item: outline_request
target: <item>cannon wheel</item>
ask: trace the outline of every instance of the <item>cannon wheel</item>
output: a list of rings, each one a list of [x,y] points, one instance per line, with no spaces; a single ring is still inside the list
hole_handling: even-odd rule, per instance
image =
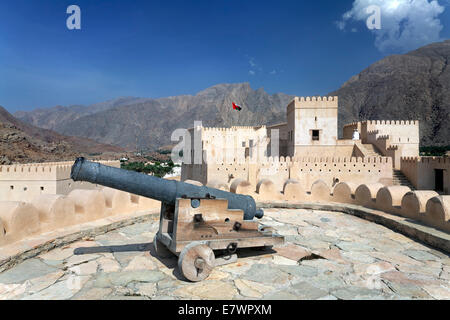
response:
[[[153,245],[157,256],[161,258],[168,258],[173,256],[173,253],[161,242],[157,239],[157,235],[155,235],[153,241]]]
[[[214,267],[215,263],[215,256],[213,250],[208,246],[200,242],[193,242],[184,247],[179,256],[178,263],[179,270],[185,278],[193,282],[201,281],[207,278],[210,274]]]

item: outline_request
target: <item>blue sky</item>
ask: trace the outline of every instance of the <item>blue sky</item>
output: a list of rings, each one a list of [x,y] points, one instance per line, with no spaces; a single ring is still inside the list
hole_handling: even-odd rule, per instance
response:
[[[402,53],[437,40],[450,38],[450,0],[337,0],[298,1],[208,0],[182,1],[70,0],[2,0],[0,4],[0,104],[12,112],[59,105],[90,104],[122,96],[159,97],[196,93],[201,90],[219,83],[249,82],[253,89],[262,87],[269,93],[281,92],[297,95],[322,95],[337,89],[347,80],[374,62],[389,54]],[[368,30],[365,20],[369,15],[361,11],[370,4],[379,4],[382,8],[382,30]],[[67,7],[74,4],[81,8],[81,30],[68,30],[66,26]],[[400,27],[400,33],[396,34],[396,27]]]

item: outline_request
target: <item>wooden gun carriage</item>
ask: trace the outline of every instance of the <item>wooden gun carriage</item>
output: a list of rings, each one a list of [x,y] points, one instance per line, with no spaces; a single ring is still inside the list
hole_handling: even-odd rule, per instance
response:
[[[78,158],[72,168],[71,177],[74,181],[85,181],[117,189],[161,201],[160,226],[153,242],[157,254],[162,257],[172,254],[178,255],[178,265],[182,274],[190,281],[200,281],[207,278],[214,267],[237,261],[236,250],[241,248],[268,247],[284,243],[284,237],[275,234],[271,228],[260,225],[253,217],[262,218],[264,214],[262,210],[256,208],[256,204],[253,198],[245,195],[235,194],[220,190],[171,180],[167,180],[130,171],[111,167],[88,161],[83,158]]]

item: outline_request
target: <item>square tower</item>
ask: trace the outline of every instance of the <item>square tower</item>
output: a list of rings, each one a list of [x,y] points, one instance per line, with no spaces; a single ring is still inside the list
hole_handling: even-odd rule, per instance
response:
[[[338,97],[300,97],[302,98],[295,97],[287,108],[288,132],[288,152],[290,156],[307,156],[309,152],[316,151],[320,153],[321,147],[328,146],[336,146],[338,135]]]

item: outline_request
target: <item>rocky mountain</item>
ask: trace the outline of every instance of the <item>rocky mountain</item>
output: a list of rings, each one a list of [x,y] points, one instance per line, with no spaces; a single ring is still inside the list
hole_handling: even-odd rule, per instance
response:
[[[188,128],[194,126],[194,120],[201,120],[205,126],[220,126],[273,124],[286,121],[286,106],[293,97],[282,93],[269,95],[263,89],[253,90],[247,82],[240,84],[220,84],[209,88],[193,96],[187,95],[156,99],[125,97],[90,106],[57,107],[26,112],[19,112],[14,115],[24,121],[40,127],[54,130],[65,135],[89,138],[104,143],[120,146],[129,150],[144,149],[154,149],[171,143],[170,134],[177,128]],[[450,71],[448,64],[450,53],[450,40],[435,43],[403,55],[393,55],[380,60],[346,82],[339,90],[329,93],[330,96],[339,96],[339,128],[350,122],[360,120],[420,120],[421,142],[423,146],[442,145],[449,145]],[[244,107],[242,112],[233,111],[230,106],[233,101]]]
[[[88,106],[74,105],[66,107],[64,106],[58,106],[50,108],[43,108],[34,110],[31,112],[18,111],[13,115],[23,121],[42,128],[53,130],[57,129],[60,124],[73,121],[84,116],[89,115],[112,108],[138,102],[144,100],[139,98],[131,97],[121,97],[119,98]]]
[[[271,95],[267,94],[263,89],[253,90],[247,82],[240,84],[220,84],[199,92],[196,96],[187,95],[155,99],[129,98],[122,98],[105,103],[87,107],[59,107],[16,113],[15,116],[34,125],[54,130],[64,135],[86,137],[104,143],[120,146],[129,150],[144,149],[155,149],[172,143],[170,139],[173,131],[178,128],[192,128],[196,119],[202,121],[204,126],[220,126],[273,124],[279,122],[285,121],[285,109],[288,103],[293,97],[282,93]],[[240,104],[244,109],[241,113],[232,109],[232,101]]]
[[[442,42],[434,43],[403,55],[395,55],[389,56],[375,63],[348,81],[338,90],[329,94],[339,96],[339,115],[340,125],[354,121],[367,119],[374,120],[420,120],[421,146],[450,145],[450,120],[449,116],[450,108],[450,40]]]
[[[14,117],[0,106],[0,164],[36,162],[73,160],[78,156],[87,156],[91,154],[99,155],[103,153],[115,154],[117,152],[123,152],[121,148],[114,146],[102,144],[88,139],[76,137],[67,137],[52,131],[36,127],[21,121]]]

